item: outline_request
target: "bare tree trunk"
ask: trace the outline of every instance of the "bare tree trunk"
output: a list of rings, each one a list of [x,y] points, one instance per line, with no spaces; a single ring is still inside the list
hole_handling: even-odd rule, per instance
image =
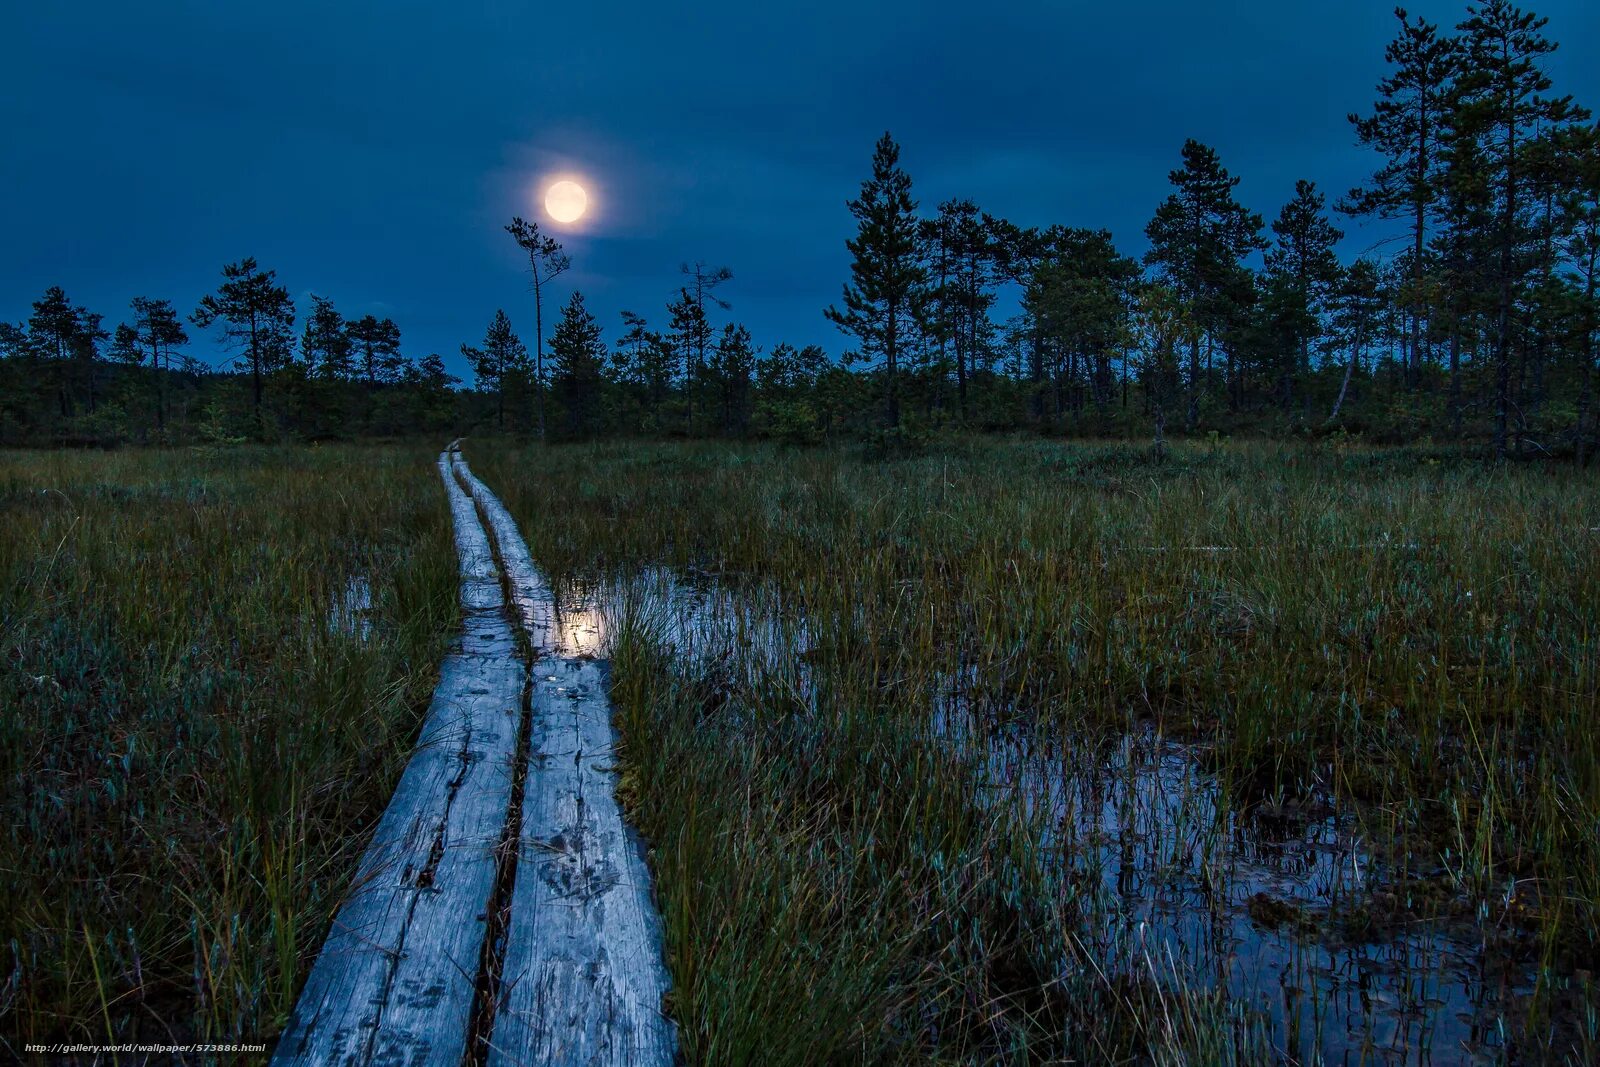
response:
[[[537,264],[535,264],[533,275],[535,290],[536,320],[536,350],[535,387],[538,437],[542,444],[546,438],[546,422],[543,369],[542,326],[542,286],[539,276]]]
[[[1352,348],[1351,353],[1336,401],[1326,422],[1331,423],[1335,421],[1344,402],[1356,363],[1359,357],[1360,345],[1359,340]]]

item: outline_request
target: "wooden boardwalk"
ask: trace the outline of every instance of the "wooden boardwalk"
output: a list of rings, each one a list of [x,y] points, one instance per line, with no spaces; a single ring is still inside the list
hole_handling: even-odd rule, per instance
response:
[[[278,1045],[275,1064],[672,1064],[676,1054],[675,1031],[660,1009],[669,982],[661,956],[661,929],[642,855],[616,804],[605,665],[560,648],[554,599],[508,512],[453,448],[439,458],[451,506],[462,575],[463,635],[445,661],[421,737]],[[517,651],[518,630],[534,653],[531,666]]]

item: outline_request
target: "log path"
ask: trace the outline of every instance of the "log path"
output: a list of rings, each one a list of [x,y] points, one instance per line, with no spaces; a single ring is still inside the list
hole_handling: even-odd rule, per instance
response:
[[[400,1065],[487,1064],[670,1065],[676,1058],[675,1030],[660,1008],[669,984],[661,953],[661,926],[642,853],[616,802],[606,665],[561,645],[556,602],[511,516],[453,446],[438,460],[453,516],[461,574],[463,633],[444,664],[416,749],[382,818],[276,1050],[276,1064]]]

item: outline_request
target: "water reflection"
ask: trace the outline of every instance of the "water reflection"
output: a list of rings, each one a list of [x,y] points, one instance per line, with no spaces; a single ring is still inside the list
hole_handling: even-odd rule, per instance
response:
[[[989,803],[1019,815],[1046,856],[1062,893],[1074,893],[1083,907],[1079,935],[1105,973],[1151,974],[1178,986],[1222,989],[1269,1020],[1274,1045],[1287,1062],[1417,1064],[1497,1063],[1507,1059],[1506,1032],[1524,1014],[1534,985],[1532,968],[1488,946],[1489,930],[1451,916],[1449,891],[1434,909],[1379,907],[1397,878],[1364,843],[1356,820],[1324,796],[1238,806],[1228,801],[1203,745],[1177,742],[1144,729],[1106,740],[999,724],[968,694],[982,689],[971,675],[947,679],[932,702],[929,729],[965,755]],[[629,578],[576,583],[560,595],[563,650],[606,656],[623,620],[639,627],[693,673],[716,671],[749,681],[773,671],[805,688],[807,630],[769,590],[754,597],[657,567]]]
[[[363,574],[349,576],[344,587],[329,608],[327,622],[330,632],[352,636],[364,641],[370,638],[372,627],[372,590],[368,577]]]
[[[1365,848],[1352,818],[1338,813],[1324,798],[1268,805],[1245,816],[1226,803],[1201,746],[1179,743],[1145,730],[1104,744],[1067,738],[1043,743],[1019,730],[980,730],[969,720],[950,735],[973,753],[988,789],[1020,806],[1099,920],[1084,925],[1098,958],[1131,973],[1153,960],[1181,981],[1220,987],[1270,1018],[1275,1042],[1290,1059],[1338,1063],[1433,1064],[1498,1061],[1503,1050],[1501,1023],[1533,989],[1531,974],[1507,961],[1491,969],[1479,934],[1439,916],[1420,915],[1362,930],[1357,922],[1387,872]]]
[[[564,655],[592,658],[598,658],[606,654],[610,638],[607,615],[593,598],[581,598],[567,605],[559,601],[554,612],[556,651]]]

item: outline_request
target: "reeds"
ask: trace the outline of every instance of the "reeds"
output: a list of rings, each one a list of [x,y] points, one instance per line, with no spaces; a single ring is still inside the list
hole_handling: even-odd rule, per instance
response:
[[[276,1033],[405,760],[455,617],[455,559],[431,449],[342,447],[0,455],[0,845],[0,1036],[13,1054],[26,1042],[190,1038],[266,1042]]]
[[[653,844],[686,1047],[697,1062],[778,1062],[809,1039],[847,1059],[1259,1058],[1272,1040],[1281,1054],[1314,1057],[1324,1004],[1265,1012],[1157,948],[1108,950],[1109,908],[1160,893],[1161,877],[1216,879],[1216,916],[1269,928],[1291,951],[1345,952],[1419,928],[1476,930],[1487,966],[1504,964],[1534,983],[1483,1009],[1521,1058],[1581,1058],[1596,993],[1582,978],[1600,961],[1600,697],[1600,485],[1570,467],[1492,467],[1451,455],[1338,447],[1187,446],[1160,464],[1139,448],[990,440],[955,444],[942,455],[875,463],[844,451],[787,451],[757,446],[601,444],[522,455],[476,444],[472,462],[523,523],[534,554],[559,582],[660,564],[717,580],[792,621],[787,654],[751,673],[748,647],[711,663],[672,656],[639,625],[623,625],[615,644],[617,694],[633,810]],[[1060,833],[1051,805],[997,799],[989,745],[954,745],[941,706],[971,717],[970,738],[1010,729],[1059,748],[1145,731],[1189,742],[1210,783],[1201,824],[1166,827],[1150,880],[1107,894],[1093,888],[1102,853]],[[1226,897],[1241,819],[1321,808],[1359,842],[1363,879],[1311,908],[1267,900],[1250,917]],[[1185,868],[1190,851],[1227,855]]]

